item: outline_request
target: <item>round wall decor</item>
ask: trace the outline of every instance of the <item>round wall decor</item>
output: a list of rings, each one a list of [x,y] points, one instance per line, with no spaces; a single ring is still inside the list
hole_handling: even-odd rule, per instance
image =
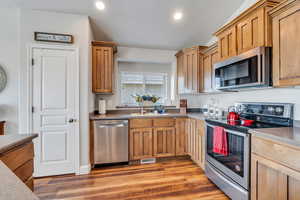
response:
[[[0,92],[2,92],[6,86],[7,82],[7,76],[5,71],[1,65],[0,66]]]

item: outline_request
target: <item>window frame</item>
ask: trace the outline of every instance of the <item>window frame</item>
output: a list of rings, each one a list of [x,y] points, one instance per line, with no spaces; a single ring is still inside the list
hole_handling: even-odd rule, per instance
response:
[[[169,82],[171,80],[168,73],[166,72],[139,72],[121,71],[119,69],[118,76],[118,85],[119,91],[118,106],[116,107],[141,107],[137,104],[124,104],[122,101],[122,79],[122,73],[137,74],[142,74],[143,78],[143,84],[140,85],[143,85],[144,91],[146,88],[146,84],[145,82],[146,78],[144,78],[148,75],[163,75],[164,77],[164,84],[166,96],[165,94],[164,98],[164,102],[161,104],[166,106],[168,102],[172,101],[171,100],[170,93],[168,89],[170,87]]]

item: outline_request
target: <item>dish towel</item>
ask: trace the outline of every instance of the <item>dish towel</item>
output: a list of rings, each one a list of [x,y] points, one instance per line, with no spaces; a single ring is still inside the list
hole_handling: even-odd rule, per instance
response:
[[[216,153],[226,156],[228,156],[228,146],[227,135],[223,127],[214,127],[213,138],[213,152]]]

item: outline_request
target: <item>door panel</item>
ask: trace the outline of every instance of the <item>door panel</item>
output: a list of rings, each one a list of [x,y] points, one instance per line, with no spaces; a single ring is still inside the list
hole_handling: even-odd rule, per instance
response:
[[[152,128],[139,128],[135,129],[131,129],[130,132],[130,160],[136,160],[145,158],[149,158],[153,157],[153,145]]]
[[[239,23],[238,22],[237,29],[237,41],[238,53],[240,54],[249,50],[256,47],[263,46],[264,46],[264,9],[260,9],[255,12],[255,13]]]
[[[300,1],[296,1],[289,4],[282,8],[283,11],[277,15],[273,17],[273,71],[273,78],[275,86],[293,86],[300,85],[300,47],[300,42],[299,38],[300,32]]]
[[[187,119],[185,118],[176,118],[176,155],[187,155],[188,150],[187,149]]]
[[[46,176],[73,173],[75,172],[75,137],[76,123],[69,123],[68,120],[76,117],[75,96],[77,88],[76,87],[76,82],[79,81],[77,75],[77,62],[75,50],[43,49],[36,49],[33,50],[33,59],[35,60],[35,64],[33,67],[33,105],[34,109],[33,118],[33,132],[38,133],[39,137],[35,141],[35,176]]]
[[[166,157],[175,156],[175,128],[154,128],[153,133],[153,145],[154,149],[153,153],[155,157]]]

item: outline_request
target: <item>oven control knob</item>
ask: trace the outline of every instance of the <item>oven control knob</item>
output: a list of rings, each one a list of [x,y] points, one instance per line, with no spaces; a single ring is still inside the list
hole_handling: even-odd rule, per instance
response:
[[[275,107],[268,107],[268,111],[272,113],[273,113],[275,109],[273,108]]]

